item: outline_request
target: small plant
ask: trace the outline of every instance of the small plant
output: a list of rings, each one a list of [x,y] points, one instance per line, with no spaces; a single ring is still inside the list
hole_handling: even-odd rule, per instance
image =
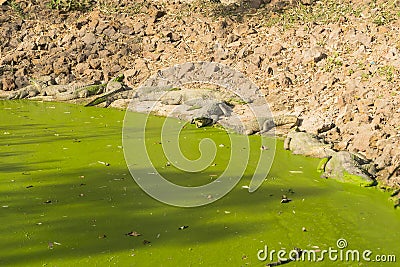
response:
[[[364,81],[368,81],[370,79],[371,75],[372,74],[368,72],[367,74],[367,72],[363,72],[361,75],[361,80]]]
[[[381,76],[385,77],[385,80],[389,82],[390,82],[395,78],[395,74],[396,70],[394,66],[386,65],[387,66],[380,67],[378,70],[378,74]]]
[[[339,57],[338,59],[338,53],[334,53],[333,56],[327,58],[326,63],[324,69],[326,72],[330,72],[337,68],[341,67],[343,64],[342,59],[341,61]]]
[[[9,6],[12,8],[15,13],[16,13],[23,19],[25,18],[25,14],[20,4],[16,2],[13,0],[9,1],[8,2]]]
[[[86,0],[51,0],[48,4],[48,5],[50,8],[59,10],[64,11],[80,10],[84,10],[89,8],[92,6],[93,2],[94,1]]]

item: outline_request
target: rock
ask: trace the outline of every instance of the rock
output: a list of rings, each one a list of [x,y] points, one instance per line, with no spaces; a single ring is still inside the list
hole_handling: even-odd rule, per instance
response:
[[[300,126],[300,130],[305,131],[312,134],[317,135],[333,129],[336,125],[331,119],[324,114],[320,112],[316,112],[318,113],[309,114],[308,116],[304,116]]]
[[[29,79],[25,76],[17,76],[17,74],[14,82],[16,86],[16,88],[22,88],[30,84]]]
[[[101,60],[97,58],[92,58],[88,59],[89,66],[93,69],[99,69],[101,65]]]
[[[170,42],[175,42],[179,41],[181,37],[176,33],[174,32],[169,32],[166,36],[169,38]]]
[[[87,45],[92,45],[96,43],[96,38],[95,34],[91,33],[86,33],[82,39],[83,42]]]
[[[322,176],[326,178],[332,178],[344,182],[352,183],[357,184],[363,186],[371,186],[375,184],[375,180],[364,170],[362,166],[368,164],[368,162],[349,152],[345,151],[341,151],[333,154],[325,166],[325,171]]]
[[[112,40],[117,40],[119,36],[119,35],[116,31],[113,26],[111,26],[107,27],[107,28],[103,30],[103,34]]]
[[[370,140],[374,133],[374,132],[370,127],[366,126],[367,127],[359,127],[358,130],[359,132],[354,136],[352,144],[352,147],[359,151],[365,151],[369,148],[370,144]]]
[[[167,105],[179,105],[182,103],[183,97],[181,92],[177,91],[172,91],[168,92],[161,97],[161,103]]]
[[[279,55],[284,48],[281,44],[277,43],[273,45],[270,50],[270,54],[271,56],[275,56]]]
[[[249,26],[246,24],[243,24],[239,25],[235,28],[233,30],[233,34],[235,34],[237,36],[241,37],[245,35],[249,29]]]
[[[53,66],[54,74],[58,76],[59,75],[63,73],[64,74],[68,74],[70,71],[70,65],[65,63],[65,58],[61,57],[60,58],[55,61],[54,60]]]
[[[300,120],[296,117],[298,116],[290,115],[278,115],[272,117],[266,118],[262,124],[262,128],[260,129],[260,133],[264,133],[269,131],[275,127],[283,126],[288,124],[290,128],[298,125]]]
[[[311,5],[316,1],[314,0],[301,0],[301,3],[304,5]]]
[[[15,89],[16,88],[15,81],[13,75],[4,75],[2,81],[2,90],[7,91],[11,91]]]
[[[358,42],[362,44],[367,47],[368,47],[372,44],[371,43],[372,38],[366,34],[364,33],[358,32],[355,36],[354,35],[353,42]]]
[[[319,46],[316,46],[314,47],[304,51],[303,54],[303,59],[306,63],[312,61],[316,63],[322,60],[327,58],[326,50],[323,48]]]
[[[36,43],[38,50],[46,50],[48,49],[51,42],[52,41],[50,37],[48,36],[39,36],[36,41]]]
[[[88,63],[78,63],[75,68],[75,72],[78,74],[83,74],[85,71],[86,70],[90,68],[90,67]]]
[[[335,152],[330,148],[332,148],[332,144],[327,144],[323,142],[311,134],[303,132],[290,132],[287,137],[285,142],[289,144],[287,145],[293,154],[299,154],[307,156],[319,158],[323,158],[331,156]]]
[[[122,88],[122,86],[121,82],[114,81],[110,81],[110,83],[109,81],[106,87],[106,92],[110,92],[118,90]]]

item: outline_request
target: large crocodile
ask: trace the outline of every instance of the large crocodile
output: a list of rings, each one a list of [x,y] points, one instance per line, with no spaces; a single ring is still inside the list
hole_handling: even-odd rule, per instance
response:
[[[55,85],[49,84],[39,79],[31,79],[31,85],[13,92],[8,96],[8,99],[20,99],[28,97],[33,97],[37,95],[46,96],[52,96],[54,99],[62,101],[67,101],[79,98],[87,98],[87,97],[104,93],[109,83],[97,84],[77,84]],[[111,82],[116,82],[121,83],[124,78],[123,73],[110,81]],[[111,92],[106,95],[111,95],[117,92]]]

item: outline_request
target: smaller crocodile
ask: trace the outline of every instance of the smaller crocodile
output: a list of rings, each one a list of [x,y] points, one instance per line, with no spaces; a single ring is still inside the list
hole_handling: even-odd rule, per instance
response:
[[[66,101],[75,99],[80,98],[87,98],[87,97],[103,93],[105,90],[107,84],[90,84],[92,85],[80,86],[72,86],[64,88],[55,88],[57,90],[61,89],[63,90],[67,90],[54,95],[55,98],[61,100]]]

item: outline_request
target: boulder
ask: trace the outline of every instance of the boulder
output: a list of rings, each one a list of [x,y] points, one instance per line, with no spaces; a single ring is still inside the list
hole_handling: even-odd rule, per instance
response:
[[[294,154],[298,154],[313,157],[319,158],[323,158],[331,156],[335,152],[331,149],[333,144],[327,144],[322,141],[315,136],[309,133],[303,132],[290,132],[287,137],[285,141],[285,147],[290,149]]]
[[[375,181],[368,172],[367,170],[370,166],[369,162],[356,155],[346,151],[341,151],[333,154],[332,156],[326,164],[322,177],[336,179],[342,182],[354,183],[363,186],[370,186],[375,185]]]

